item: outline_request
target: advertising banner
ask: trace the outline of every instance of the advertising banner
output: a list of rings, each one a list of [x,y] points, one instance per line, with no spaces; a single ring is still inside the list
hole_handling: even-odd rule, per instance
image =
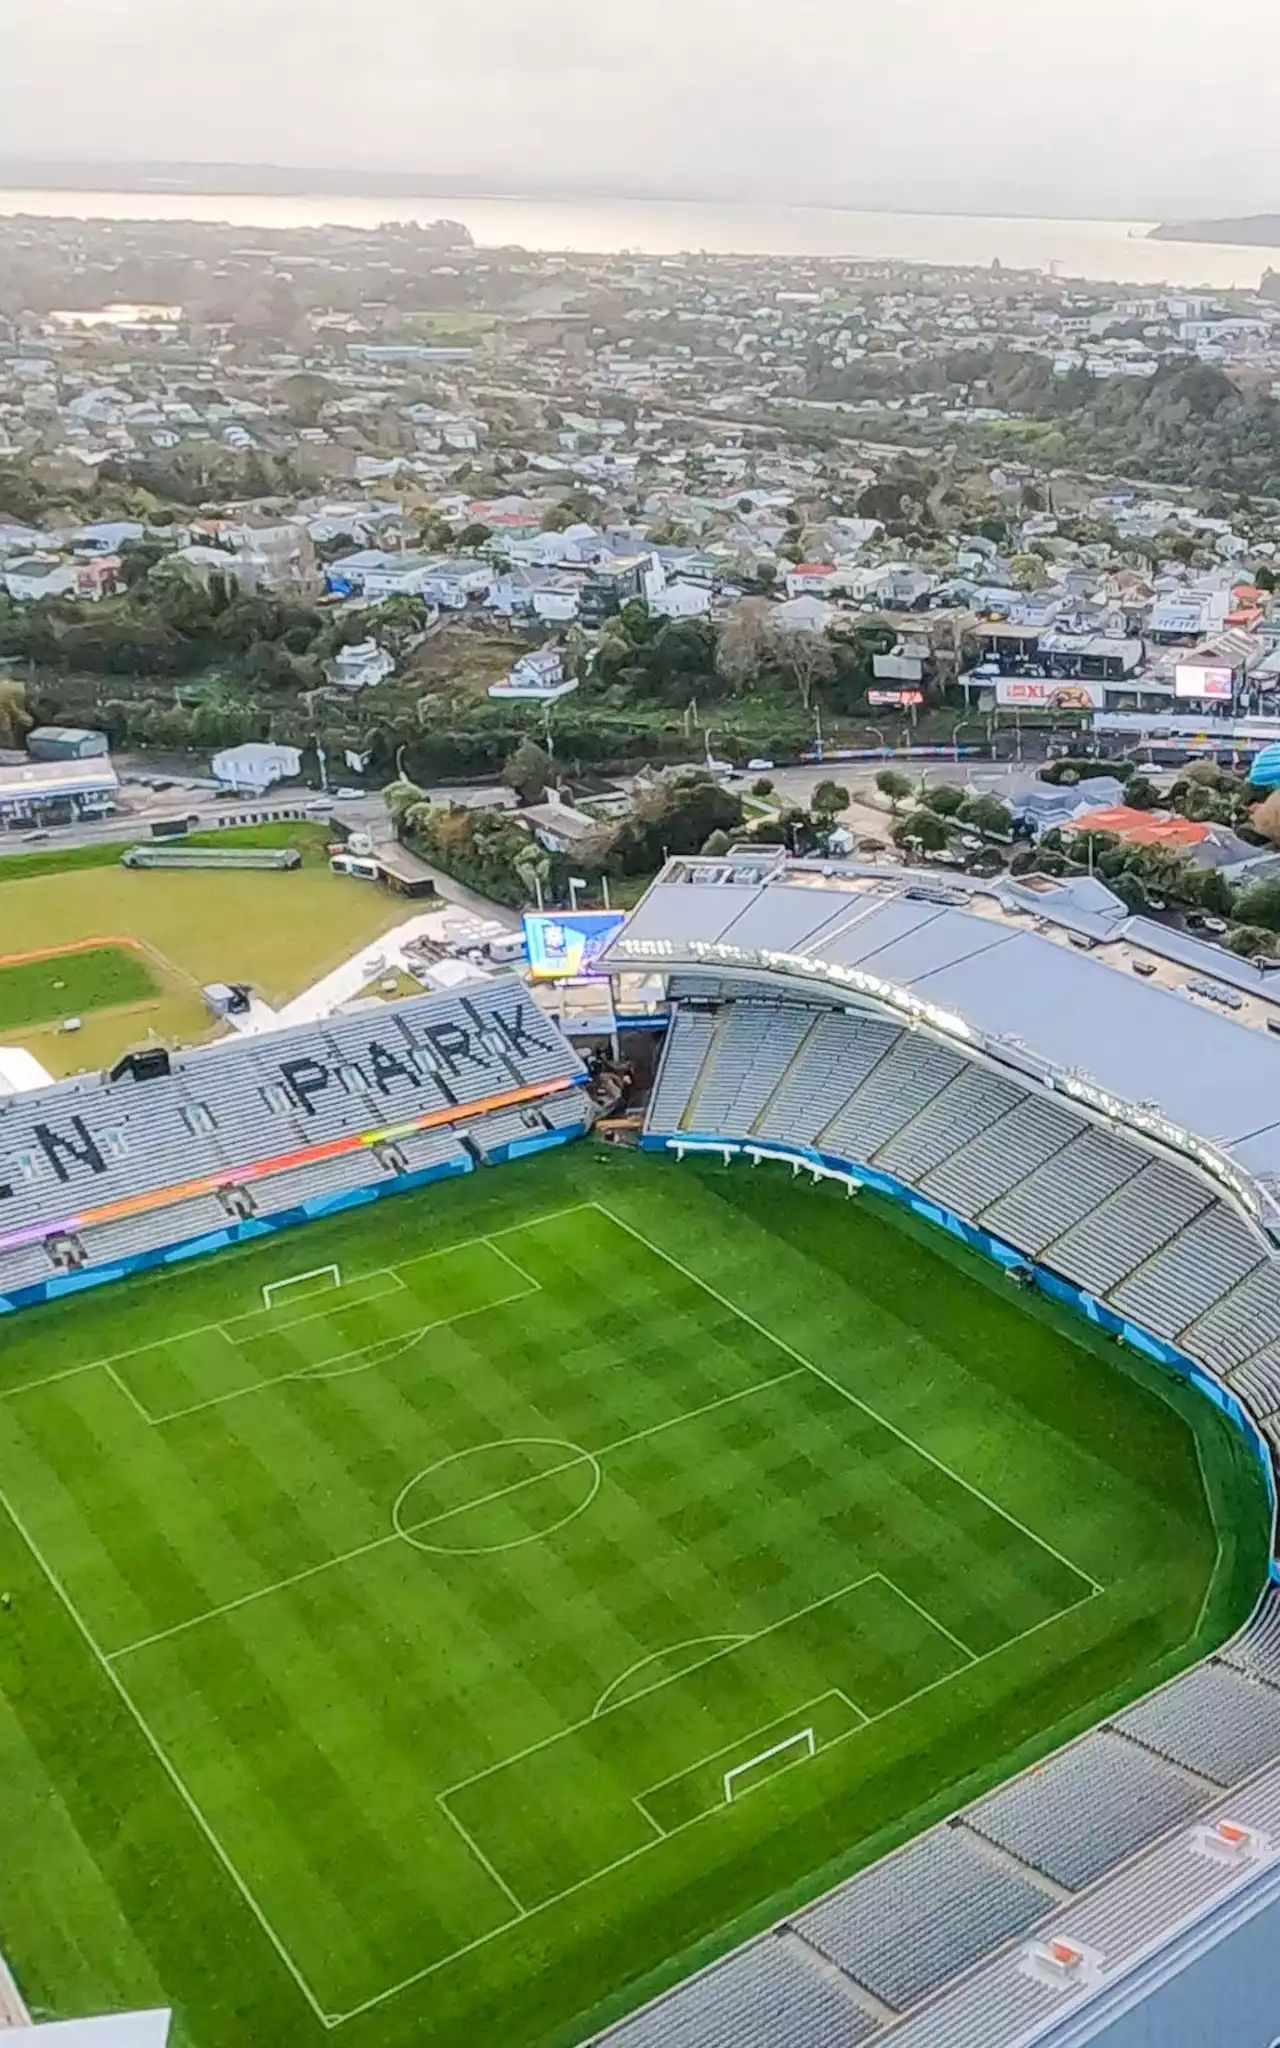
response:
[[[1097,680],[1064,680],[1052,678],[1000,676],[995,683],[996,702],[1000,707],[1048,710],[1087,711],[1101,709],[1105,702],[1105,683]]]

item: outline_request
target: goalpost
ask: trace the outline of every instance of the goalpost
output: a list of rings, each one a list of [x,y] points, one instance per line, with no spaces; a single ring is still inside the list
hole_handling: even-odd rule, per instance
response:
[[[758,1766],[798,1748],[802,1748],[805,1759],[812,1759],[816,1754],[816,1741],[812,1726],[798,1731],[755,1756],[725,1772],[723,1778],[723,1796],[725,1805],[733,1803],[735,1781]],[[742,1790],[750,1790],[749,1785]]]
[[[335,1263],[290,1276],[262,1285],[263,1308],[270,1311],[275,1305],[275,1296],[281,1292],[313,1282],[328,1282],[334,1289],[342,1286],[340,1267]]]

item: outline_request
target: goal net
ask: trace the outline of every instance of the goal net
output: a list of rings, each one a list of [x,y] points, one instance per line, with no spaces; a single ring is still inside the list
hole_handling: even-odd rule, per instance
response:
[[[305,1295],[327,1291],[341,1287],[342,1283],[340,1269],[337,1264],[331,1264],[264,1284],[262,1288],[263,1309],[271,1310],[275,1305],[279,1295],[292,1290],[302,1290]]]
[[[723,1796],[725,1804],[733,1803],[734,1798],[750,1788],[752,1781],[742,1782],[746,1774],[754,1772],[761,1766],[777,1761],[777,1767],[782,1768],[788,1763],[812,1758],[816,1753],[816,1742],[813,1727],[806,1727],[725,1772],[723,1778]]]

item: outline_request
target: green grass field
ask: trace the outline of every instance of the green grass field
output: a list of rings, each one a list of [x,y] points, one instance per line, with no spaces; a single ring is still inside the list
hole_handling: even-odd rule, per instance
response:
[[[156,985],[138,1009],[96,1008],[86,1001],[44,1016],[85,1013],[84,1029],[68,1036],[47,1022],[0,1015],[0,1032],[33,1053],[55,1077],[109,1066],[128,1048],[151,1037],[172,1045],[189,1045],[218,1034],[200,991],[205,983],[224,980],[248,982],[273,1005],[296,995],[361,947],[406,918],[405,901],[384,890],[334,876],[328,871],[324,828],[304,821],[193,836],[187,843],[226,846],[297,844],[303,853],[303,869],[288,873],[130,872],[120,866],[121,843],[108,848],[110,863],[100,863],[103,848],[59,849],[0,858],[0,951],[9,955],[100,937],[104,950],[121,937],[135,939],[148,949]]]
[[[936,1233],[778,1173],[688,1166],[581,1146],[12,1320],[0,1351],[0,1580],[14,1602],[0,1617],[0,1939],[32,2004],[52,2014],[171,1999],[184,2043],[316,2045],[330,2032],[359,2048],[564,2045],[1218,1643],[1246,1613],[1266,1568],[1264,1493],[1242,1447],[1216,1413],[1154,1368],[1023,1297]]]
[[[144,957],[127,946],[107,946],[0,965],[0,1031],[10,1032],[99,1010],[148,1002],[159,995],[159,987]]]

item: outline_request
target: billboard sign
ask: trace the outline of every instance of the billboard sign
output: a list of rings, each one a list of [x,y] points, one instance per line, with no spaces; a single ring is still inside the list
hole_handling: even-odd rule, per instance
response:
[[[1229,665],[1203,665],[1191,663],[1178,663],[1174,672],[1175,696],[1180,699],[1193,699],[1231,703],[1234,695],[1235,673]]]
[[[870,688],[866,694],[868,704],[874,707],[917,707],[923,705],[924,695],[923,690],[911,688],[891,689],[880,689]]]
[[[1103,709],[1105,702],[1105,684],[1098,680],[1062,680],[1053,678],[1000,676],[995,683],[996,705],[1003,707],[1058,711],[1086,711]]]
[[[584,979],[607,979],[607,971],[598,967],[599,956],[626,919],[624,911],[567,911],[527,914],[523,921],[531,979],[541,982]]]

